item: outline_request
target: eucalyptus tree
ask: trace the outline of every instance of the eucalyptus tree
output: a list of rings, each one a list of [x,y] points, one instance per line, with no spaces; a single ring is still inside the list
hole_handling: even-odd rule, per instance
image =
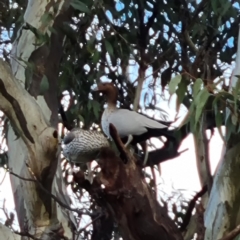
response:
[[[46,239],[58,239],[66,237],[77,239],[117,239],[121,236],[125,239],[183,239],[191,239],[196,232],[199,239],[217,239],[226,235],[238,226],[238,202],[239,194],[237,181],[238,149],[238,100],[238,70],[239,62],[236,60],[236,69],[229,89],[229,77],[224,74],[233,63],[237,53],[238,26],[240,22],[239,2],[226,0],[216,1],[174,1],[146,1],[140,0],[104,1],[74,0],[46,1],[23,0],[14,2],[5,0],[0,3],[1,48],[3,60],[0,65],[0,108],[3,112],[3,135],[7,140],[7,149],[1,153],[1,164],[10,171],[13,193],[20,230],[19,234],[26,237]],[[92,185],[84,180],[82,171],[75,172],[72,183],[68,181],[69,165],[65,163],[62,174],[59,140],[59,123],[69,130],[76,126],[88,129],[99,123],[104,103],[104,98],[91,95],[91,87],[100,80],[111,79],[119,88],[119,106],[137,111],[145,111],[149,109],[158,114],[157,106],[170,96],[177,96],[176,111],[184,107],[189,110],[183,124],[194,136],[198,173],[203,190],[193,198],[186,214],[175,212],[177,216],[181,216],[181,221],[170,219],[165,210],[154,198],[154,186],[137,180],[143,179],[139,167],[135,168],[134,160],[142,157],[130,155],[121,144],[113,126],[112,133],[119,148],[131,164],[123,165],[110,149],[104,149],[101,154],[99,164],[102,170]],[[215,175],[211,176],[209,158],[209,145],[205,129],[220,130],[225,125],[227,134],[223,137],[226,143],[222,160]],[[178,148],[181,141],[187,135],[184,131],[176,145],[169,147],[165,144],[163,148],[150,152],[148,166],[152,167],[180,155]],[[66,187],[70,183],[80,205],[89,209],[73,209]],[[83,227],[80,223],[83,215],[91,219],[91,228]],[[125,179],[117,183],[113,176],[107,174],[111,169],[114,173],[121,168],[119,179]],[[85,207],[82,195],[87,191],[90,202]],[[129,196],[121,187],[129,185],[132,192]],[[110,184],[104,191],[100,185],[105,180]],[[12,228],[10,215],[6,225]],[[7,228],[2,226],[7,235],[11,236]],[[196,204],[196,212],[192,217],[192,210]],[[109,159],[118,164],[111,166]],[[201,196],[201,204],[195,202]]]

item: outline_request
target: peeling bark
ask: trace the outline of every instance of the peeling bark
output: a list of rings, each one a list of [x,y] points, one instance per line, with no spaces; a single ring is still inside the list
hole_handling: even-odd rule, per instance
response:
[[[29,178],[34,177],[26,166],[26,162],[30,167],[35,176],[48,191],[59,196],[61,200],[68,204],[66,191],[63,186],[59,183],[61,178],[61,171],[55,175],[60,153],[57,129],[57,111],[58,107],[57,102],[57,81],[59,64],[61,59],[62,49],[64,36],[60,29],[61,25],[70,17],[69,1],[65,0],[53,1],[39,1],[29,0],[24,17],[25,22],[18,32],[15,42],[13,43],[11,55],[11,70],[6,64],[1,61],[0,66],[1,75],[0,84],[0,108],[6,115],[10,119],[11,125],[8,130],[7,139],[9,149],[8,154],[10,168],[13,172],[22,177]],[[72,213],[65,214],[58,210],[61,210],[48,194],[44,193],[34,182],[25,182],[11,175],[11,181],[16,209],[18,219],[21,229],[28,229],[31,234],[42,239],[50,239],[49,230],[58,240],[63,231],[68,237],[72,237],[72,230],[66,221],[70,218],[75,223]],[[43,34],[47,33],[49,37],[49,41],[41,45],[36,45],[36,37],[33,32],[28,29],[28,24],[35,28]],[[33,76],[30,80],[28,92],[24,89],[26,84],[25,72],[26,68],[25,62],[29,62],[33,63],[35,67]],[[49,89],[44,93],[44,97],[39,95],[39,83],[41,82],[43,75],[47,76],[49,83]],[[44,23],[41,19],[43,15],[48,13],[52,14],[52,20]],[[50,31],[50,27],[55,29],[54,33]],[[52,191],[52,184],[54,180],[54,185]],[[60,230],[64,225],[64,231]]]
[[[20,137],[17,141],[19,145],[24,151],[24,155],[13,159],[12,156],[16,154],[11,145],[11,139],[9,140],[9,164],[11,169],[19,175],[28,178],[33,178],[25,164],[29,165],[34,174],[39,181],[44,182],[42,175],[43,171],[48,168],[52,161],[58,157],[58,137],[57,130],[51,127],[45,118],[39,106],[21,85],[14,78],[8,65],[2,61],[0,61],[0,66],[1,78],[0,82],[1,86],[0,91],[0,108],[10,120],[15,131]],[[25,212],[30,226],[45,226],[49,224],[49,219],[51,216],[50,207],[45,201],[46,196],[42,193],[39,190],[35,184],[31,182],[18,181],[19,183],[18,187],[22,194],[23,195],[17,195],[19,198],[17,203],[25,204],[20,196],[24,196],[25,201],[27,201],[27,207],[25,207],[25,211],[21,210],[21,214]],[[23,157],[22,162],[18,161]],[[17,172],[18,168],[20,172]],[[19,207],[20,204],[16,206]]]
[[[5,226],[0,223],[0,229],[1,235],[1,239],[14,240],[20,240],[21,238],[20,236],[12,232],[9,228]]]

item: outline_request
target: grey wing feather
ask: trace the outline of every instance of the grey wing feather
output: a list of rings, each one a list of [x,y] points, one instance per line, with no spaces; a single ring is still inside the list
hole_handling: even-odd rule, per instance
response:
[[[158,122],[148,118],[136,112],[125,109],[118,109],[113,113],[111,115],[109,121],[109,123],[111,123],[117,128],[118,134],[122,137],[128,136],[129,134],[136,135],[140,135],[146,132],[148,127],[149,128],[159,128],[157,129],[167,128],[167,126]]]
[[[67,144],[71,142],[75,137],[75,136],[73,132],[68,133],[64,138],[63,141],[64,144]]]
[[[91,161],[95,159],[96,159],[97,155],[101,148],[101,147],[105,147],[109,146],[109,143],[103,134],[99,132],[95,131],[91,131],[80,129],[74,129],[65,137],[63,142],[65,145],[63,149],[63,155],[69,160],[75,162],[82,162],[82,163]]]

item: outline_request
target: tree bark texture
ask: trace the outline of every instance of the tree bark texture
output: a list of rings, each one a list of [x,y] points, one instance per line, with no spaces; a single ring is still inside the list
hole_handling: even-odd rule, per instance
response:
[[[240,199],[239,171],[240,161],[240,140],[239,136],[232,135],[223,150],[222,154],[222,158],[219,163],[214,178],[212,190],[210,195],[209,202],[207,208],[205,212],[205,218],[204,220],[206,229],[205,236],[205,240],[219,239],[225,236],[239,225],[240,217],[239,205]],[[236,65],[234,70],[232,76],[230,83],[230,92],[233,86],[234,88],[239,78],[235,76],[240,74],[240,32],[239,30],[238,43],[238,47],[236,59]],[[232,113],[228,111],[227,115]]]
[[[19,240],[21,239],[20,236],[12,232],[9,228],[5,226],[0,223],[0,227],[1,239],[14,240]]]
[[[99,166],[101,167],[101,171],[98,176],[94,181],[92,186],[85,181],[82,175],[76,174],[74,178],[81,188],[85,188],[98,204],[100,206],[108,211],[113,217],[116,223],[124,240],[179,240],[183,238],[180,232],[172,219],[168,215],[167,209],[161,207],[155,198],[155,196],[150,187],[146,182],[142,171],[142,167],[137,165],[137,161],[125,148],[118,135],[114,126],[110,124],[111,134],[121,154],[121,158],[119,158],[111,148],[102,148],[99,159]]]
[[[9,166],[12,172],[22,177],[31,178],[35,177],[48,191],[60,196],[65,196],[61,200],[69,204],[69,199],[66,201],[67,195],[61,182],[61,173],[55,174],[60,157],[60,152],[57,129],[58,117],[57,86],[57,82],[64,38],[64,34],[60,30],[62,24],[70,18],[71,9],[69,7],[69,1],[59,0],[61,1],[41,1],[29,0],[24,17],[24,21],[23,25],[18,32],[15,42],[13,43],[11,55],[11,68],[1,61],[0,66],[1,77],[0,78],[0,108],[10,120],[11,124],[9,127],[7,135]],[[59,223],[59,218],[62,222],[66,214],[61,215],[56,203],[33,182],[21,180],[14,176],[11,176],[11,182],[18,220],[21,230],[27,228],[31,234],[42,239],[47,239],[51,237],[43,232],[51,231],[55,233],[56,237],[63,225],[67,227],[67,223]],[[49,41],[36,46],[37,39],[35,34],[30,30],[29,26],[33,27],[42,34],[48,34]],[[44,75],[48,78],[49,87],[43,95],[40,95],[40,85]],[[26,63],[31,63],[34,67],[34,71],[30,79],[26,80]],[[43,15],[50,13],[52,17],[51,21],[46,22],[42,21]],[[65,230],[65,233],[70,237],[71,229]],[[50,31],[50,27],[54,28],[55,32]],[[28,85],[27,91],[24,89]],[[69,217],[74,220],[73,216]]]

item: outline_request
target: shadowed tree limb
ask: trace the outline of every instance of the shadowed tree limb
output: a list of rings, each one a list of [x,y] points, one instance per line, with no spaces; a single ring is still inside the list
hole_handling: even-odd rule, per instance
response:
[[[62,104],[60,104],[59,109],[59,114],[60,114],[62,119],[62,123],[65,128],[70,131],[74,128],[70,122],[68,120],[65,112],[63,108]]]
[[[35,178],[37,177],[32,178],[28,178],[22,177],[15,173],[11,171],[9,171],[10,174],[24,181],[27,181],[36,183],[41,189],[43,191],[58,203],[60,206],[65,208],[71,211],[75,212],[80,215],[87,215],[91,216],[91,213],[87,213],[82,211],[82,210],[76,208],[72,208],[63,202],[57,197],[50,192],[42,185],[40,181]]]
[[[237,236],[240,234],[240,225],[238,225],[235,229],[228,233],[227,235],[220,239],[218,240],[232,240]]]
[[[189,203],[188,209],[184,217],[183,222],[180,228],[181,231],[184,231],[187,227],[190,221],[192,214],[192,212],[196,204],[197,200],[201,197],[207,192],[208,186],[206,185],[201,189],[202,190],[198,192]]]
[[[117,131],[114,125],[110,123],[109,128],[110,134],[116,145],[120,153],[120,155],[124,163],[128,163],[127,162],[131,157],[121,140],[117,133]]]
[[[134,239],[143,240],[147,239],[160,240],[183,239],[181,234],[174,223],[168,215],[165,209],[160,206],[150,188],[147,184],[142,173],[141,167],[136,165],[136,160],[126,149],[117,133],[116,128],[112,125],[110,125],[110,133],[113,139],[115,140],[119,150],[128,160],[126,164],[109,148],[102,148],[99,158],[99,164],[102,170],[99,175],[99,180],[105,187],[102,191],[102,197],[106,203],[108,209],[111,213],[118,225],[123,238],[126,239]]]

